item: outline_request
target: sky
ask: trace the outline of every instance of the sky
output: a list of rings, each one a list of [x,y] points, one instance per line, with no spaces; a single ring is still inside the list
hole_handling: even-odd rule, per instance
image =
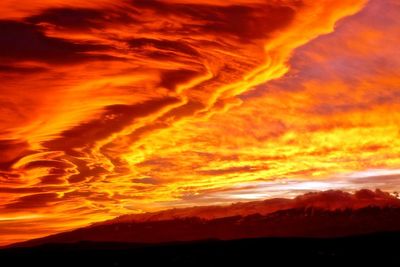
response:
[[[5,244],[66,230],[125,214],[152,211],[184,206],[211,205],[278,197],[292,198],[305,192],[335,189],[350,191],[365,188],[400,191],[400,42],[400,3],[396,0],[139,0],[32,0],[21,5],[17,0],[2,0],[0,7],[0,243]]]

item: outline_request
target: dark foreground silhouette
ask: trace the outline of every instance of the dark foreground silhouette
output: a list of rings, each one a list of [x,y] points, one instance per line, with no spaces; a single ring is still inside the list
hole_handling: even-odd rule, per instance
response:
[[[303,195],[293,200],[280,199],[232,205],[223,209],[216,207],[195,208],[186,210],[171,210],[160,213],[119,217],[110,221],[97,223],[86,227],[10,245],[8,249],[0,250],[0,266],[184,266],[281,266],[286,263],[295,266],[347,266],[350,262],[355,266],[367,265],[386,266],[400,266],[400,199],[383,192],[362,190],[352,194],[334,191]]]
[[[45,237],[14,244],[13,246],[28,247],[51,243],[74,243],[82,241],[101,242],[123,242],[146,244],[156,244],[170,242],[189,242],[203,240],[233,240],[250,238],[273,237],[309,237],[332,238],[346,236],[364,235],[379,232],[400,232],[400,207],[367,207],[362,209],[329,210],[313,208],[306,208],[283,210],[266,215],[255,214],[246,216],[235,216],[206,220],[195,217],[173,219],[164,221],[128,222],[116,222],[111,224],[95,225]]]
[[[350,263],[356,266],[367,265],[386,266],[399,266],[400,262],[399,255],[400,233],[381,233],[361,236],[334,238],[264,238],[221,241],[214,240],[191,242],[145,245],[125,243],[80,242],[71,244],[49,244],[28,248],[12,248],[0,250],[0,259],[3,266],[281,266],[285,264],[292,264],[292,266],[346,266]]]

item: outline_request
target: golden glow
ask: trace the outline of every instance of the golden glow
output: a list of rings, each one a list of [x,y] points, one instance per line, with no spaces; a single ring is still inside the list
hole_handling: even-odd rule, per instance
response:
[[[72,1],[60,0],[30,1],[21,6],[15,0],[3,0],[0,4],[0,189],[0,234],[3,244],[64,230],[128,213],[162,209],[174,206],[206,204],[279,196],[293,196],[306,190],[353,189],[378,186],[396,191],[398,184],[386,185],[379,182],[382,177],[397,175],[400,168],[400,61],[398,46],[400,6],[393,0],[320,0],[242,0],[222,1],[166,0]],[[354,180],[360,175],[368,180]],[[32,234],[25,234],[27,228]]]

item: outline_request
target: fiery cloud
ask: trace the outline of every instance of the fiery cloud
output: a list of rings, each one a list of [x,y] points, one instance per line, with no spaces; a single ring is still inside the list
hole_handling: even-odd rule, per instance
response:
[[[393,0],[322,0],[250,0],[214,1],[170,0],[70,1],[57,0],[33,1],[19,5],[13,0],[5,0],[0,3],[0,171],[0,220],[2,240],[6,243],[67,229],[131,212],[139,212],[186,204],[204,203],[209,195],[209,204],[236,201],[247,185],[257,189],[261,185],[280,182],[330,184],[342,177],[371,170],[395,171],[399,169],[400,69],[398,46],[400,6]],[[355,189],[379,185],[382,174],[377,174],[364,183],[350,179],[338,186],[311,189]],[[272,186],[279,195],[295,195],[298,188],[288,186],[282,189]],[[384,187],[389,190],[397,190],[398,182]],[[250,198],[264,197],[263,192]],[[30,228],[29,236],[22,232]]]

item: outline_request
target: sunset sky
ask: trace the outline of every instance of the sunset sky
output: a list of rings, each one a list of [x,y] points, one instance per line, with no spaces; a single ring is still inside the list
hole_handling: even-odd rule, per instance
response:
[[[380,189],[392,192],[400,189],[400,2],[396,0],[61,0],[1,0],[0,9],[0,244],[24,240],[74,228],[120,215],[187,206],[212,205],[277,197],[291,198],[304,192],[336,189],[351,191],[363,188]]]

